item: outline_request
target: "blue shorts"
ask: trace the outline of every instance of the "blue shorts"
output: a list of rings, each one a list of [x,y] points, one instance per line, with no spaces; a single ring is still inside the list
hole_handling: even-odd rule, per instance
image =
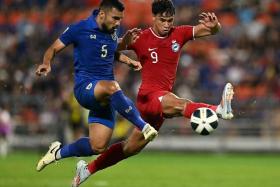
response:
[[[99,80],[85,80],[75,85],[74,90],[74,94],[79,104],[85,108],[89,110],[90,110],[88,118],[88,123],[99,123],[104,125],[112,129],[114,128],[115,120],[115,111],[111,105],[111,104],[105,106],[101,106],[99,101],[97,101],[94,95],[94,89]]]

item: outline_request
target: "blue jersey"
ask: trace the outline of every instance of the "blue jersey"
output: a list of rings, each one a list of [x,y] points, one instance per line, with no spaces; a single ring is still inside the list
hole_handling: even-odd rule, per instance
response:
[[[116,33],[111,34],[102,32],[99,28],[97,24],[95,19],[98,13],[98,10],[94,10],[92,15],[87,19],[79,22],[68,27],[59,38],[66,46],[70,44],[74,44],[74,57],[75,79],[75,83],[77,84],[85,79],[96,80],[114,80],[113,67],[114,57],[117,47],[117,40],[118,38]]]

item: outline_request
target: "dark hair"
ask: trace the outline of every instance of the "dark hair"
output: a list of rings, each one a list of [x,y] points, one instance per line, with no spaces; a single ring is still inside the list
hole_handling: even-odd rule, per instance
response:
[[[175,8],[173,2],[170,0],[154,0],[152,4],[152,13],[155,15],[159,14],[162,15],[165,13],[165,16],[171,16],[175,15]]]
[[[102,0],[99,6],[99,9],[108,9],[115,8],[120,11],[122,12],[125,9],[123,3],[121,1],[117,0]]]

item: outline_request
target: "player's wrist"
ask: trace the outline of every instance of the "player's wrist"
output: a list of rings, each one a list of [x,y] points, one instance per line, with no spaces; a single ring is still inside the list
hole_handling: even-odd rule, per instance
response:
[[[50,66],[51,65],[50,61],[45,61],[44,60],[43,65]]]
[[[221,24],[219,22],[212,28],[211,29],[211,34],[215,34],[219,32],[221,29]]]

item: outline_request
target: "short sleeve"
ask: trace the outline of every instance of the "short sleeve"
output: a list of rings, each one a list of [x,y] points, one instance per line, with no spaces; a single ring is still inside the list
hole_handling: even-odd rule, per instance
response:
[[[71,44],[75,42],[75,38],[76,32],[77,32],[75,27],[74,25],[70,25],[70,26],[66,28],[64,32],[61,34],[59,38],[64,45],[66,45],[66,46]]]
[[[181,26],[177,27],[178,33],[179,31],[181,38],[182,36],[183,42],[184,43],[185,43],[190,40],[194,40],[195,39],[194,36],[194,30],[193,32],[194,27],[192,26],[186,25]]]

